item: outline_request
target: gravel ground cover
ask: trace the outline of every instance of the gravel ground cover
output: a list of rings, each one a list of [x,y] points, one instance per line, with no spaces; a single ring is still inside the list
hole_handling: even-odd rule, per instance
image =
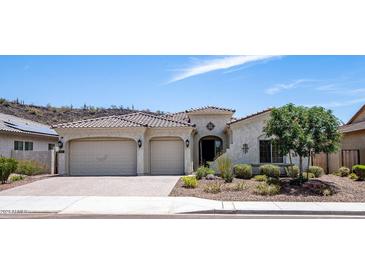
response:
[[[193,197],[226,201],[277,201],[310,202],[365,202],[365,181],[353,181],[346,177],[340,177],[332,175],[325,175],[323,176],[309,181],[310,184],[320,184],[330,188],[334,193],[330,196],[324,196],[303,185],[301,186],[295,185],[290,183],[290,179],[286,178],[281,178],[281,187],[280,194],[272,196],[263,196],[255,193],[256,186],[261,183],[252,179],[248,180],[238,179],[236,177],[232,183],[224,183],[224,180],[220,179],[209,180],[203,179],[199,181],[198,187],[194,189],[190,189],[183,187],[182,180],[179,180],[170,194],[170,196]],[[208,193],[204,191],[207,184],[211,184],[214,183],[221,183],[221,192],[216,194]],[[244,186],[242,190],[234,190],[236,184],[242,183],[244,181]]]
[[[0,184],[0,191],[2,191],[20,186],[35,182],[36,181],[42,180],[54,176],[52,175],[36,175],[34,176],[26,176],[23,180],[14,182],[9,182],[4,184]]]

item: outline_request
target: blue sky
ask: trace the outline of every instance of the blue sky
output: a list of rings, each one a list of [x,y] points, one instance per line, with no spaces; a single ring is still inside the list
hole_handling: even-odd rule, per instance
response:
[[[242,116],[274,106],[280,106],[290,102],[305,105],[321,105],[331,109],[345,123],[365,102],[365,56],[0,56],[0,96],[9,99],[19,98],[28,103],[45,105],[49,103],[56,106],[69,105],[80,106],[84,104],[105,107],[112,105],[133,106],[138,109],[162,110],[172,112],[205,105],[215,105],[237,109],[237,116]]]

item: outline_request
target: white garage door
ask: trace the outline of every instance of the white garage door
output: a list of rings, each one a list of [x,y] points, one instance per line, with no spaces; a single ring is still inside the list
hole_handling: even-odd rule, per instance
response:
[[[136,175],[137,165],[137,150],[135,141],[105,140],[81,140],[71,142],[70,151],[70,175]]]
[[[184,149],[183,142],[179,140],[151,140],[151,175],[180,175],[184,173]]]

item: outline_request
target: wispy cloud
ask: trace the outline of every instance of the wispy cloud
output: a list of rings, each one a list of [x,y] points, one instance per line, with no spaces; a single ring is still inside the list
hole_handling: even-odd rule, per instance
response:
[[[197,64],[189,67],[182,70],[169,81],[168,80],[168,84],[198,75],[207,73],[218,70],[222,70],[259,61],[263,61],[266,60],[271,59],[278,56],[232,56],[219,58],[203,61],[197,61]]]
[[[269,95],[273,95],[284,91],[296,88],[302,84],[305,83],[307,83],[315,81],[316,80],[308,79],[299,79],[292,81],[293,82],[277,84],[269,88],[264,92]]]
[[[350,100],[340,101],[334,101],[326,103],[321,104],[317,104],[305,105],[309,107],[315,106],[317,106],[319,105],[326,108],[334,108],[341,107],[350,106],[354,104],[360,103],[364,103],[365,101],[365,97],[363,98],[359,98]]]

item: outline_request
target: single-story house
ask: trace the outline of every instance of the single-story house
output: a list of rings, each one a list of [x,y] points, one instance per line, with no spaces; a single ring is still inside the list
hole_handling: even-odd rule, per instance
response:
[[[351,169],[353,165],[360,164],[365,164],[365,105],[363,105],[346,124],[340,127],[340,131],[342,132],[342,137],[341,148],[338,153],[326,154],[323,153],[314,157],[314,164],[322,166],[328,173],[331,173],[338,170],[341,166],[345,166]]]
[[[220,155],[225,154],[235,163],[248,163],[256,165],[267,163],[274,163],[280,165],[288,165],[288,157],[280,155],[278,148],[263,134],[263,126],[270,113],[270,109],[239,119],[233,117],[235,110],[210,106],[159,116],[140,112],[118,116],[112,116],[85,120],[61,124],[52,126],[58,134],[63,145],[61,152],[58,156],[59,162],[59,174],[72,175],[170,175],[190,174],[201,165],[213,161]],[[295,161],[299,160],[294,156]]]
[[[52,163],[52,151],[57,144],[59,138],[57,133],[47,125],[24,119],[11,115],[0,113],[0,156],[10,158],[14,158],[20,160],[34,160],[42,164],[46,167],[48,172],[52,172],[54,166]]]
[[[16,117],[16,116],[0,113],[0,156],[7,157],[12,157],[13,153],[19,151],[44,151],[53,150],[58,141],[58,134],[48,126],[40,123]]]

